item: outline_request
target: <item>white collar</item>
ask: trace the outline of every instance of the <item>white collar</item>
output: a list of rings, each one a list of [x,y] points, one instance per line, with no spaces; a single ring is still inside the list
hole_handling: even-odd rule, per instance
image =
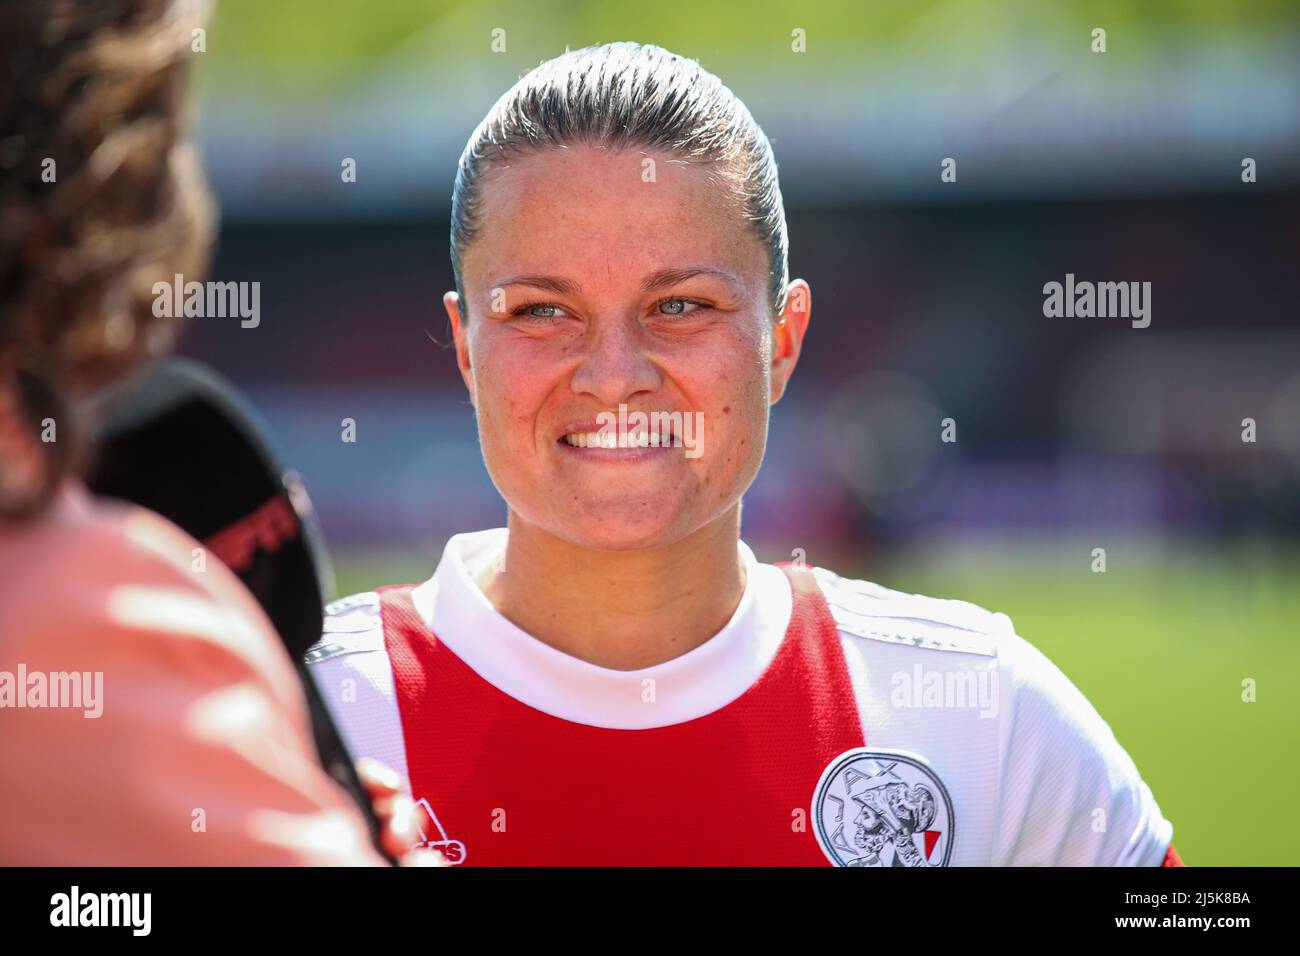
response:
[[[558,650],[531,636],[499,613],[474,581],[480,572],[504,554],[508,530],[499,528],[452,536],[433,576],[412,591],[414,607],[437,639],[487,682],[524,704],[558,718],[599,727],[630,730],[666,726],[705,716],[734,701],[753,685],[771,663],[785,635],[793,608],[788,577],[777,567],[759,563],[744,541],[737,543],[747,571],[745,591],[730,621],[713,637],[687,653],[666,662],[639,670],[623,671],[597,666]]]

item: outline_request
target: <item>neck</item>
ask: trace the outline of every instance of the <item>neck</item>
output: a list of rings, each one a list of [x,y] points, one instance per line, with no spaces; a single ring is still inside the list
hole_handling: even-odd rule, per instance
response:
[[[629,551],[590,550],[571,544],[521,520],[511,511],[505,564],[484,587],[485,595],[500,613],[530,635],[556,649],[594,665],[617,670],[636,670],[669,661],[698,647],[720,631],[735,612],[745,589],[746,572],[738,550],[739,505],[730,512],[689,536],[664,548]]]

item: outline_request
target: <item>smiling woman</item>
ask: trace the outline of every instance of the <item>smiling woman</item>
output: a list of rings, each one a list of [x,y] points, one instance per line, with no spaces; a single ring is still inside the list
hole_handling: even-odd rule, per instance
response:
[[[461,257],[463,295],[447,295],[459,366],[477,412],[484,459],[499,491],[509,504],[515,549],[531,540],[554,539],[570,569],[586,553],[615,551],[632,560],[639,581],[648,554],[664,567],[733,568],[730,589],[696,593],[673,608],[689,629],[671,648],[653,616],[645,618],[606,659],[621,666],[655,663],[706,640],[727,620],[739,599],[743,579],[735,553],[740,496],[756,475],[764,450],[769,405],[785,390],[808,319],[808,294],[791,298],[788,313],[775,323],[767,295],[767,252],[734,207],[716,200],[712,179],[704,169],[660,156],[658,180],[646,184],[639,176],[641,154],[633,150],[582,145],[533,153],[498,171],[482,205],[480,233]],[[561,439],[621,405],[642,413],[699,414],[716,455],[693,460],[672,452],[636,457],[637,469],[609,467],[617,458],[566,455]],[[526,619],[537,602],[501,581],[501,597]],[[593,620],[590,641],[605,625]],[[519,621],[544,632],[541,621]],[[576,639],[556,634],[552,643]]]
[[[904,594],[817,568],[763,565],[740,539],[741,500],[764,460],[770,409],[787,390],[810,324],[810,287],[788,277],[785,218],[771,145],[740,100],[700,65],[653,46],[616,43],[566,53],[528,73],[494,105],[465,148],[453,191],[451,249],[457,288],[444,296],[459,369],[475,410],[483,458],[508,510],[508,527],[453,536],[433,576],[416,587],[384,587],[336,602],[309,661],[353,751],[395,765],[464,851],[459,862],[496,864],[823,865],[1157,865],[1171,857],[1172,830],[1127,754],[1080,692],[1000,616],[967,604]],[[920,669],[951,685],[993,688],[947,707],[897,692],[893,677]],[[685,422],[704,427],[686,449]]]

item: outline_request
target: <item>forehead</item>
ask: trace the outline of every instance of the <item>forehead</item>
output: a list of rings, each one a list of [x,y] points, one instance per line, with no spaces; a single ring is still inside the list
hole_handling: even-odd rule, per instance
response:
[[[766,250],[745,219],[739,198],[715,168],[685,162],[668,154],[631,149],[607,150],[584,145],[529,153],[496,162],[483,182],[478,233],[463,257],[466,272],[486,277],[531,272],[571,275],[582,281],[639,281],[644,273],[685,265],[715,265],[761,287],[767,272]]]

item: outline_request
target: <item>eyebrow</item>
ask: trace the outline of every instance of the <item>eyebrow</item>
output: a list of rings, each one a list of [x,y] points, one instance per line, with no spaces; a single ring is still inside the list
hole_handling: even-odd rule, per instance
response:
[[[724,271],[707,267],[665,269],[653,273],[642,282],[642,291],[648,293],[664,289],[698,276],[706,276],[722,279],[739,291],[741,285],[733,275]],[[563,295],[578,295],[582,287],[577,283],[561,277],[536,274],[527,274],[512,277],[493,284],[497,286],[523,285]]]

